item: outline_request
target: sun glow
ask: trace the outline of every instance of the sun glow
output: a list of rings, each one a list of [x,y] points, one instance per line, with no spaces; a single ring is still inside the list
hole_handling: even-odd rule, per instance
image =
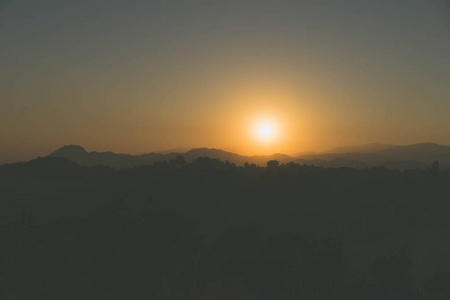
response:
[[[270,120],[261,120],[254,125],[254,134],[257,139],[262,142],[266,143],[275,141],[279,134],[278,129],[275,122]]]
[[[236,145],[238,145],[240,153],[247,155],[270,155],[276,153],[285,153],[290,154],[302,148],[297,145],[303,146],[300,142],[299,135],[303,138],[308,134],[299,126],[300,120],[305,121],[309,118],[303,116],[301,111],[291,105],[290,98],[280,93],[273,93],[265,92],[260,94],[250,95],[246,95],[233,98],[241,99],[242,104],[237,105],[233,115],[235,121],[234,130],[230,131],[230,137],[232,133]],[[299,116],[302,116],[301,120]]]

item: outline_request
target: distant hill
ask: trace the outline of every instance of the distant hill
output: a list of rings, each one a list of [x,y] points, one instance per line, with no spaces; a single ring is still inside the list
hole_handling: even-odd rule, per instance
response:
[[[181,155],[185,157],[189,161],[194,160],[199,157],[207,157],[221,159],[219,160],[232,162],[240,165],[244,164],[248,159],[247,157],[218,149],[212,148],[213,149],[207,148],[198,148],[196,149],[192,149],[184,153],[179,153],[176,155]]]
[[[450,146],[446,146],[433,143],[420,143],[407,146],[398,146],[387,149],[373,153],[379,156],[387,157],[392,160],[414,160],[423,162],[430,163],[436,160],[445,163],[450,163]]]
[[[63,157],[84,166],[101,165],[119,168],[126,168],[152,164],[156,162],[173,160],[178,156],[184,156],[187,161],[192,161],[200,157],[208,157],[241,165],[246,162],[264,166],[270,160],[276,160],[282,163],[293,162],[324,167],[351,167],[355,168],[378,167],[384,167],[394,169],[411,169],[429,167],[434,160],[440,161],[442,169],[450,167],[450,147],[431,143],[422,143],[405,146],[395,146],[383,144],[373,144],[339,148],[333,149],[339,153],[305,154],[295,157],[282,154],[246,156],[212,148],[196,148],[185,152],[157,153],[151,153],[133,156],[128,154],[118,154],[111,152],[87,152],[83,147],[73,145],[65,146],[50,154],[51,157]],[[363,152],[348,152],[340,153],[340,151],[353,150],[358,149]],[[372,151],[378,148],[382,150]]]
[[[153,152],[156,153],[162,154],[179,153],[183,153],[188,151],[192,149],[193,148],[185,147],[178,147],[180,148],[176,148],[165,150]]]
[[[80,156],[86,155],[88,152],[82,147],[78,145],[66,145],[52,153],[49,156],[55,157]]]
[[[49,155],[51,157],[57,157],[66,158],[81,165],[89,166],[96,165],[100,165],[116,167],[130,167],[136,165],[135,161],[136,159],[132,155],[126,154],[118,154],[111,152],[87,152],[83,147],[75,145],[67,145],[69,146],[64,146]]]
[[[51,172],[72,171],[80,167],[76,163],[65,158],[55,157],[39,157],[35,159],[27,162],[21,162],[10,164],[5,164],[0,167],[0,171],[5,172],[9,172],[9,174],[15,174],[10,171],[16,171],[23,172],[20,174],[32,174],[35,172],[41,174],[47,172]]]
[[[174,160],[177,156],[184,156],[187,161],[192,161],[200,157],[208,157],[231,162],[241,166],[246,162],[264,166],[270,160],[277,160],[281,163],[285,163],[297,160],[287,155],[282,154],[278,154],[263,156],[245,156],[213,148],[202,148],[192,149],[186,152],[158,153],[151,153],[134,156],[127,154],[118,154],[111,152],[87,152],[83,147],[79,146],[69,145],[61,148],[49,155],[51,157],[59,157],[66,158],[79,164],[84,166],[101,165],[122,168],[134,167],[135,166],[151,164],[155,162]]]
[[[395,147],[395,145],[385,144],[376,143],[372,143],[370,144],[361,145],[353,146],[341,147],[335,148],[325,152],[326,153],[372,153],[378,151],[385,150],[390,148]]]
[[[296,158],[300,160],[329,162],[327,164],[333,161],[340,160],[356,162],[357,161],[367,166],[383,166],[389,168],[403,169],[429,166],[434,161],[439,161],[442,167],[447,167],[450,163],[450,146],[446,146],[432,143],[420,143],[404,146],[394,146],[373,152],[356,152],[334,153],[330,153],[307,155],[303,155]],[[346,149],[352,148],[351,146]]]
[[[257,165],[265,166],[269,160],[276,160],[281,163],[296,162],[298,161],[293,157],[283,154],[277,153],[272,155],[268,156],[257,155],[248,157],[248,158],[247,162],[256,164]]]

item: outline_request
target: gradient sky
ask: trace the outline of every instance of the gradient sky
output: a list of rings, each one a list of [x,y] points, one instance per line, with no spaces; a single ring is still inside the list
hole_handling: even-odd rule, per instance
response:
[[[446,0],[378,0],[234,1],[206,1],[80,0],[72,1],[50,0],[0,0],[0,163],[28,159],[47,154],[66,144],[79,144],[91,151],[110,151],[135,154],[181,147],[214,147],[245,154],[280,152],[290,154],[305,151],[321,151],[340,146],[375,142],[405,144],[427,141],[450,145],[450,6]],[[251,124],[263,118],[275,120],[279,126],[280,137],[265,146],[250,135]]]

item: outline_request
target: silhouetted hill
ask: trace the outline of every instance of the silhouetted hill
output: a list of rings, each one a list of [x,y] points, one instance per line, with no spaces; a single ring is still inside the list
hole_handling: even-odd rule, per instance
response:
[[[53,157],[59,157],[66,158],[81,165],[90,166],[95,165],[99,165],[117,167],[130,167],[138,165],[135,161],[136,159],[132,155],[126,154],[118,154],[111,152],[87,152],[83,147],[74,145],[70,145],[68,146],[64,146],[48,156]]]
[[[227,161],[235,163],[241,165],[246,161],[247,157],[218,149],[212,148],[213,149],[205,148],[199,148],[195,149],[191,149],[185,153],[178,154],[184,156],[188,161],[192,161],[199,157],[208,157],[222,160],[223,161]]]
[[[322,159],[313,159],[309,160],[303,159],[297,159],[296,162],[302,164],[317,166],[317,167],[334,168],[346,167],[355,168],[365,168],[372,167],[372,165],[367,163],[362,162],[358,160],[345,159],[339,158],[335,158],[330,160]]]
[[[192,149],[193,148],[185,147],[180,147],[176,148],[165,150],[155,152],[155,153],[162,154],[179,153],[183,153],[188,151]]]
[[[299,161],[320,162],[322,163],[317,165],[329,166],[332,161],[336,162],[339,161],[347,163],[352,162],[352,166],[357,167],[357,164],[369,166],[382,166],[390,168],[407,169],[412,169],[425,166],[430,166],[433,161],[438,161],[441,163],[441,167],[447,168],[450,163],[450,146],[439,145],[432,143],[422,143],[405,146],[393,146],[389,148],[369,153],[358,153],[354,152],[342,153],[330,153],[307,155],[298,156]],[[356,164],[356,166],[354,162],[360,162]]]
[[[7,164],[0,166],[0,172],[8,173],[14,171],[14,172],[37,173],[37,174],[45,172],[69,172],[75,169],[79,168],[79,165],[72,161],[66,158],[54,157],[39,157],[35,159],[28,162],[22,162],[11,164]]]
[[[284,163],[295,162],[296,160],[295,158],[284,154],[278,153],[268,156],[261,155],[251,156],[250,155],[248,163],[255,163],[256,165],[265,166],[268,160],[276,160],[280,163]]]
[[[407,146],[398,146],[383,150],[373,153],[381,157],[387,157],[391,160],[414,160],[429,163],[436,160],[447,163],[450,163],[450,146],[446,146],[433,143],[420,143]]]
[[[282,154],[278,154],[263,156],[253,156],[249,157],[213,148],[202,148],[192,149],[186,152],[182,153],[173,152],[164,154],[160,153],[151,153],[134,156],[127,154],[118,154],[111,152],[87,152],[80,146],[65,146],[60,149],[50,154],[51,157],[64,157],[84,166],[99,165],[127,168],[142,165],[148,165],[156,162],[173,160],[178,156],[184,156],[187,161],[192,161],[200,157],[208,157],[237,164],[242,165],[246,162],[264,166],[270,160],[277,160],[283,163],[295,161],[295,158]]]
[[[52,153],[48,156],[59,157],[67,157],[82,156],[87,154],[88,152],[82,147],[78,145],[66,145]]]
[[[395,145],[385,144],[376,143],[373,143],[369,144],[353,146],[340,147],[329,150],[324,153],[371,153],[395,147]]]
[[[433,161],[439,161],[443,169],[450,167],[450,147],[431,143],[423,143],[406,146],[394,146],[383,144],[374,144],[352,147],[337,148],[333,151],[355,150],[359,147],[363,152],[331,153],[315,154],[306,154],[294,157],[279,153],[271,155],[264,155],[246,156],[212,148],[202,148],[192,149],[186,152],[152,153],[133,156],[128,154],[118,154],[111,152],[87,152],[82,146],[65,146],[49,155],[51,157],[63,157],[84,166],[100,165],[118,168],[128,168],[143,165],[150,165],[156,162],[173,160],[178,156],[183,156],[189,162],[201,157],[208,157],[241,165],[246,163],[265,166],[268,160],[276,160],[280,163],[292,162],[323,167],[351,167],[355,168],[378,167],[383,167],[395,169],[407,169],[424,168],[430,166]],[[386,148],[373,152],[368,152],[378,148]]]

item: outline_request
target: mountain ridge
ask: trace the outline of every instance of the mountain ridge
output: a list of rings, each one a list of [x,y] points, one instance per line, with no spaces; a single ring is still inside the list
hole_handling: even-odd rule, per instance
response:
[[[337,153],[335,154],[342,153],[370,153],[391,148],[397,146],[395,145],[390,144],[375,143],[371,143],[367,144],[341,147],[334,148],[324,152],[325,153]]]
[[[118,154],[110,151],[106,152],[86,151],[82,146],[74,145],[66,145],[48,155],[51,157],[63,157],[82,165],[88,166],[95,165],[101,165],[119,168],[127,168],[142,165],[147,165],[159,162],[172,160],[179,156],[184,156],[187,161],[192,161],[200,157],[208,157],[241,165],[245,163],[253,164],[265,166],[268,160],[276,160],[282,163],[295,162],[293,163],[308,164],[323,167],[352,167],[356,168],[377,167],[382,167],[403,169],[410,168],[425,167],[429,165],[434,161],[440,161],[442,166],[450,166],[450,146],[442,145],[434,143],[419,143],[403,146],[394,146],[373,152],[363,152],[305,154],[296,157],[287,155],[282,153],[276,153],[269,155],[259,155],[247,156],[234,153],[215,148],[194,148],[184,152],[173,152],[165,154],[161,153],[150,153],[138,155],[122,154]],[[382,145],[381,147],[387,146],[387,144],[367,144],[370,145]]]
[[[78,145],[65,145],[52,153],[48,156],[68,155],[82,155],[88,153],[82,146]]]

